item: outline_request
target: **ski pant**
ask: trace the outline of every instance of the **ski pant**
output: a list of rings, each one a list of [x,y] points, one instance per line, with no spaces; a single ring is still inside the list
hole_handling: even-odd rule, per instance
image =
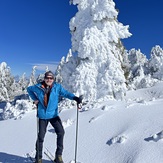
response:
[[[58,117],[54,117],[56,118],[48,119],[49,120],[43,119],[39,119],[39,128],[38,137],[36,143],[36,159],[38,158],[42,158],[42,154],[43,146],[44,139],[46,132],[47,127],[49,122],[50,122],[53,127],[54,128],[57,135],[57,144],[56,155],[62,155],[63,148],[63,144],[64,132],[65,134],[64,129],[62,125],[61,119]]]

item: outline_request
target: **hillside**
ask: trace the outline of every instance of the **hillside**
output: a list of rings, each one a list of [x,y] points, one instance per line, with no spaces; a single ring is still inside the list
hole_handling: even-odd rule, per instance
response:
[[[127,95],[123,101],[105,100],[98,101],[95,103],[84,105],[82,111],[79,112],[79,124],[78,147],[78,151],[77,160],[82,163],[157,163],[163,163],[163,158],[162,154],[163,150],[162,143],[163,117],[162,119],[163,111],[162,107],[163,101],[163,83],[160,83],[153,87],[142,89],[135,91],[131,91],[127,92]],[[10,119],[1,121],[0,126],[1,133],[0,136],[1,143],[0,148],[0,162],[5,163],[30,163],[30,160],[26,156],[26,152],[34,156],[35,151],[36,127],[36,111],[29,108],[20,116]],[[63,156],[65,163],[72,163],[74,159],[75,138],[76,122],[76,106],[68,109],[63,107],[60,115],[65,128],[64,151]],[[55,143],[56,136],[51,126],[49,125],[45,140],[44,151],[47,147],[53,154],[55,149]],[[44,155],[44,163],[51,163]]]

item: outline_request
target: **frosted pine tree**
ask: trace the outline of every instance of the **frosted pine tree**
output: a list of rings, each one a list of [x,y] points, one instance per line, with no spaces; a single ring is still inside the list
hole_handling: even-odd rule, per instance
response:
[[[26,77],[24,72],[23,75],[19,78],[18,85],[19,88],[22,93],[26,90],[27,87],[29,82]]]
[[[73,59],[72,54],[72,52],[70,48],[69,51],[65,59],[65,57],[62,57],[60,62],[55,73],[56,77],[56,81],[59,83],[62,83],[63,81],[63,79],[61,75],[61,72],[63,68],[64,64],[69,63],[71,62],[71,59]],[[68,66],[68,64],[67,64],[68,68],[64,67],[67,69],[64,70],[64,74],[62,72],[63,77],[65,75],[68,76],[66,75],[71,74],[71,72],[69,71],[71,71],[73,67],[76,68],[73,66]],[[65,81],[64,80],[64,85],[65,85],[69,84]],[[69,72],[67,72],[68,70]]]
[[[151,73],[148,66],[149,65],[148,62],[149,62],[145,55],[140,50],[137,50],[133,48],[134,49],[132,49],[128,51],[129,71],[128,77],[126,83],[127,81],[127,85],[128,89],[137,89],[149,87],[153,86],[158,80],[152,78]]]
[[[35,75],[36,69],[37,66],[33,66],[32,71],[30,78],[29,85],[30,86],[34,84],[36,84],[36,79]]]
[[[127,79],[128,86],[130,89],[134,89],[141,88],[141,80],[145,78],[145,76],[146,66],[148,61],[146,57],[140,50],[140,49],[137,50],[133,48],[134,49],[129,50],[128,53],[128,58],[130,66],[129,67],[129,72],[128,81]]]
[[[151,53],[151,57],[149,61],[149,67],[152,77],[160,80],[163,80],[163,49],[158,45],[156,45],[156,46],[152,48]]]
[[[118,13],[115,7],[115,3],[111,0],[73,0],[72,3],[78,7],[78,11],[75,16],[71,19],[70,24],[70,28],[72,36],[72,51],[78,56],[70,57],[68,62],[64,63],[62,67],[61,75],[63,79],[63,84],[69,89],[78,95],[83,94],[85,98],[91,101],[101,98],[105,96],[118,99],[122,98],[126,90],[126,86],[125,81],[124,72],[122,69],[122,52],[119,47],[119,40],[131,36],[131,35],[128,31],[128,26],[124,26],[123,24],[118,22],[117,17]],[[67,87],[69,83],[71,87]],[[66,76],[65,71],[68,72]],[[67,84],[64,83],[65,80]]]
[[[13,76],[11,76],[11,71],[10,67],[8,67],[6,62],[2,62],[0,65],[0,101],[6,100],[10,100],[10,99],[14,98],[15,92],[16,91],[15,88],[15,81]]]

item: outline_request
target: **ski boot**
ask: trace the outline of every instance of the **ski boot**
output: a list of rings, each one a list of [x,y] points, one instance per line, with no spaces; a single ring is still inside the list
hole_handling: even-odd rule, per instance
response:
[[[43,163],[42,160],[43,159],[39,159],[37,160],[36,158],[35,163]]]
[[[62,155],[56,155],[55,160],[54,158],[54,163],[64,163],[62,159]]]

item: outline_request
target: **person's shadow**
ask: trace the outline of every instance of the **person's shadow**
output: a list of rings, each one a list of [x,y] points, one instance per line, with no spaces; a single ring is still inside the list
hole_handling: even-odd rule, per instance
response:
[[[31,163],[31,160],[29,158],[25,157],[23,157],[19,156],[6,153],[0,152],[0,163]],[[49,163],[51,162],[47,160],[43,160],[44,163]]]

